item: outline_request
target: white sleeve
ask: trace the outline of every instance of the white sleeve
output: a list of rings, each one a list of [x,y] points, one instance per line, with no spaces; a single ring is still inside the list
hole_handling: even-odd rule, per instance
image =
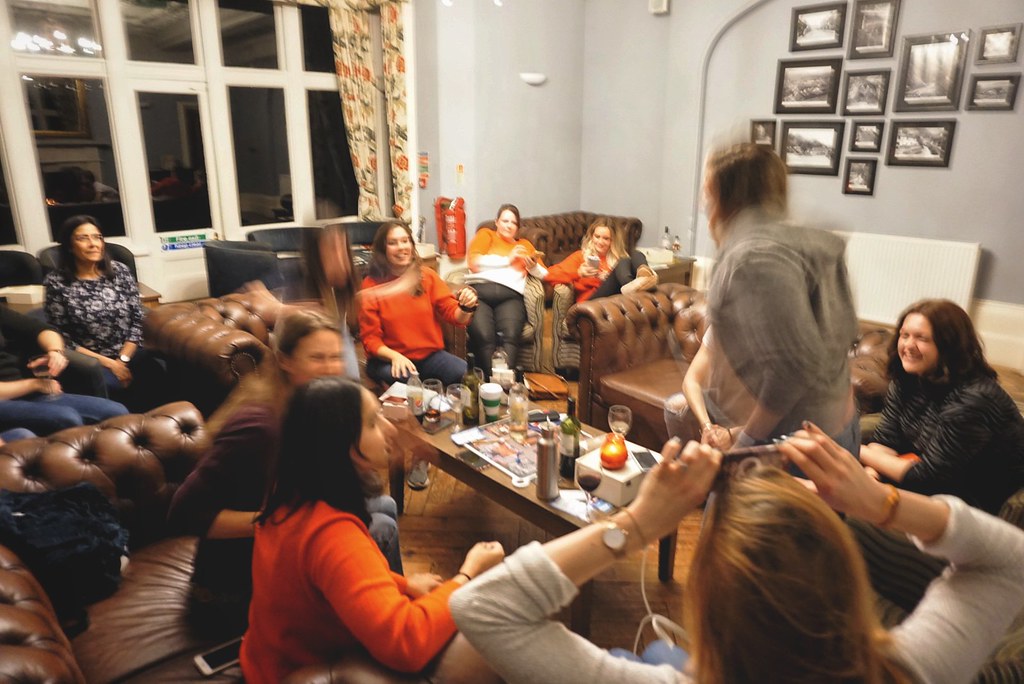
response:
[[[970,682],[1024,605],[1024,531],[1000,519],[968,506],[957,497],[938,495],[950,508],[949,524],[941,537],[929,545],[911,536],[912,541],[928,554],[948,559],[950,564],[940,577],[932,582],[918,606],[904,622],[892,630],[897,658],[918,675],[918,681],[934,684]]]
[[[452,614],[460,631],[504,680],[512,684],[518,683],[557,682],[561,684],[594,684],[598,682],[614,682],[618,684],[679,684],[690,680],[669,665],[656,666],[634,662],[614,656],[547,617],[572,602],[578,591],[548,556],[537,541],[516,551],[502,563],[456,591],[449,600]]]
[[[491,269],[504,268],[510,266],[511,262],[511,257],[494,254],[482,254],[477,257],[476,264],[478,269]]]

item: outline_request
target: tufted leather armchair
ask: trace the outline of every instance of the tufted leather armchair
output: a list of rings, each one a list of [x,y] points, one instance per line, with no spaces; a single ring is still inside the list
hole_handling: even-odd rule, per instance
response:
[[[595,219],[605,215],[615,227],[623,230],[628,251],[634,249],[642,232],[642,223],[638,218],[615,216],[585,211],[573,211],[536,217],[522,217],[519,236],[532,242],[536,249],[545,253],[544,264],[556,264],[578,249],[586,230]],[[494,220],[481,223],[477,230],[484,227],[494,229]]]
[[[144,320],[144,336],[146,346],[161,352],[169,364],[169,376],[176,384],[176,396],[190,400],[206,415],[210,414],[223,400],[241,377],[255,371],[268,351],[269,337],[275,323],[275,312],[259,300],[245,294],[233,294],[216,299],[206,299],[195,302],[164,305],[150,312]]]

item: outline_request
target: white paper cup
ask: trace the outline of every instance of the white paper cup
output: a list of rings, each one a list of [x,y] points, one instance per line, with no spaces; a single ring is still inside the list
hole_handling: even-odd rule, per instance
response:
[[[480,395],[486,422],[493,422],[497,421],[500,407],[500,402],[502,394],[502,386],[496,383],[482,383],[479,390]]]

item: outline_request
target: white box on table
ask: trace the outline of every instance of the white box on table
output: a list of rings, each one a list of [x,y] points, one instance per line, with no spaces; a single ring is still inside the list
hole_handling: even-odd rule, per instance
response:
[[[600,475],[601,483],[593,495],[617,506],[624,506],[628,504],[636,497],[641,483],[646,473],[641,470],[632,456],[627,458],[625,466],[617,470],[611,470],[601,467],[600,460],[600,447],[580,457],[576,463],[577,475],[588,472]],[[631,451],[642,451],[647,449],[627,441],[627,448]],[[652,451],[656,459],[660,461],[660,455]]]

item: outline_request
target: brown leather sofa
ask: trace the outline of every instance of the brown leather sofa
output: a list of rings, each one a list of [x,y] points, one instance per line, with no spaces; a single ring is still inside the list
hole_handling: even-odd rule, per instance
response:
[[[699,348],[704,333],[706,308],[704,293],[679,284],[661,284],[654,291],[613,296],[579,303],[569,310],[567,318],[569,328],[580,342],[579,408],[581,420],[600,428],[606,428],[608,407],[617,404],[629,405],[633,412],[633,425],[629,435],[630,439],[649,448],[661,448],[668,436],[664,422],[663,408],[666,398],[681,390],[682,378]],[[851,345],[851,379],[862,415],[880,411],[888,385],[885,356],[890,332],[869,326]]]
[[[585,211],[572,211],[543,216],[522,218],[519,235],[532,243],[536,249],[545,253],[544,263],[549,265],[558,263],[578,249],[588,227],[597,217],[606,216],[615,227],[623,230],[627,249],[632,250],[638,242],[642,232],[642,223],[638,218],[615,216]],[[477,230],[483,227],[494,228],[494,220],[480,223]]]

